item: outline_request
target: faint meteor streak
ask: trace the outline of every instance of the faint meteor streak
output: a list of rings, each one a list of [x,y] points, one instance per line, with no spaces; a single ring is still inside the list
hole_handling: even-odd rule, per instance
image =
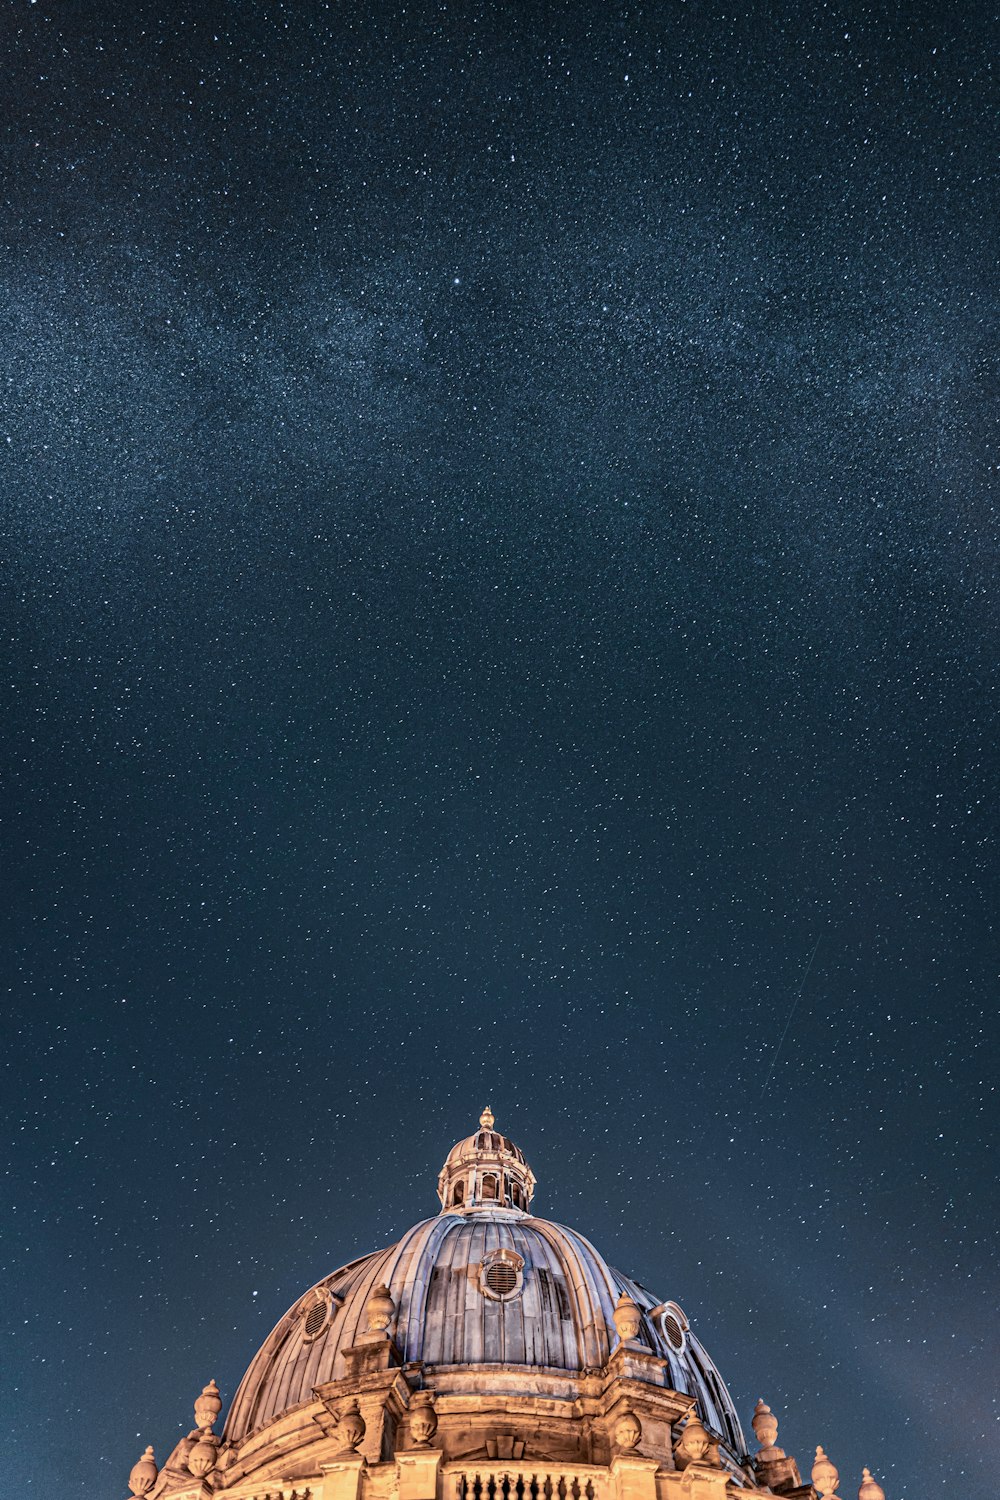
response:
[[[793,1018],[803,993],[805,984],[809,974],[818,949],[821,933],[816,940],[784,1028],[762,1088],[762,1094],[766,1091]]]

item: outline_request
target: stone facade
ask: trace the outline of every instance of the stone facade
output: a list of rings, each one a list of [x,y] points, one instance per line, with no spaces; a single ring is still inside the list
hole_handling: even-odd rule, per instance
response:
[[[485,1110],[478,1131],[452,1148],[438,1180],[441,1213],[417,1225],[392,1246],[341,1268],[304,1293],[263,1344],[239,1387],[220,1436],[214,1431],[223,1403],[213,1380],[195,1402],[195,1426],[159,1470],[148,1447],[128,1478],[131,1493],[157,1500],[530,1500],[723,1500],[739,1491],[836,1500],[837,1472],[819,1448],[810,1483],[803,1483],[796,1462],[775,1445],[777,1421],[761,1401],[752,1420],[760,1451],[751,1459],[729,1392],[677,1302],[663,1302],[609,1265],[582,1235],[530,1213],[536,1181],[520,1149],[494,1129],[494,1116]],[[859,1500],[886,1500],[866,1469]]]

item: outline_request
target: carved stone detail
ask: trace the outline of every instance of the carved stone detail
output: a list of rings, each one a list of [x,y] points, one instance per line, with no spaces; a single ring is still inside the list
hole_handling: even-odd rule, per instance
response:
[[[613,1430],[614,1441],[618,1448],[630,1452],[638,1446],[642,1433],[642,1426],[636,1414],[627,1407],[616,1419]]]
[[[622,1343],[627,1343],[637,1338],[641,1324],[641,1310],[636,1302],[631,1298],[627,1292],[622,1292],[613,1311],[613,1317],[618,1336]]]
[[[434,1408],[434,1397],[430,1391],[418,1391],[411,1399],[409,1411],[409,1425],[411,1437],[416,1445],[423,1446],[429,1444],[437,1431],[438,1421]]]
[[[131,1470],[128,1483],[133,1496],[139,1497],[148,1494],[155,1484],[158,1477],[158,1471],[154,1456],[154,1449],[150,1444]]]
[[[367,1430],[365,1421],[360,1411],[356,1398],[351,1398],[341,1410],[338,1422],[334,1431],[342,1452],[354,1452],[359,1446]]]
[[[811,1471],[811,1477],[813,1485],[821,1497],[835,1497],[835,1493],[839,1480],[839,1473],[820,1445],[816,1447],[816,1458]]]

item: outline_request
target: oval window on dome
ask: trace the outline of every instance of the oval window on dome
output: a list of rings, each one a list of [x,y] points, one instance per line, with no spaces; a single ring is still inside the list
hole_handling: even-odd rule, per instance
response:
[[[664,1330],[668,1341],[675,1350],[680,1351],[684,1344],[684,1335],[679,1323],[672,1314],[667,1314],[664,1319]]]
[[[502,1297],[508,1296],[516,1289],[517,1281],[517,1273],[514,1267],[504,1262],[498,1262],[488,1267],[485,1273],[485,1279],[488,1286],[497,1296]]]
[[[511,1300],[520,1293],[523,1282],[523,1259],[513,1251],[502,1249],[490,1253],[483,1261],[480,1268],[480,1283],[483,1293],[492,1300],[505,1301]]]
[[[304,1308],[303,1335],[305,1340],[312,1341],[323,1332],[330,1320],[332,1308],[330,1298],[324,1294],[319,1294],[308,1301]]]
[[[676,1303],[666,1303],[658,1310],[660,1314],[660,1327],[666,1341],[672,1350],[679,1354],[684,1351],[686,1343],[685,1330],[687,1326],[687,1320],[683,1312]]]

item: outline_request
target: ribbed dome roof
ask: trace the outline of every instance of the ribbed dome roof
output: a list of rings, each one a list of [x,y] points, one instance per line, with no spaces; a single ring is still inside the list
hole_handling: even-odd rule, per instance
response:
[[[459,1164],[471,1156],[488,1153],[505,1156],[521,1164],[525,1164],[525,1157],[520,1148],[508,1138],[489,1130],[481,1129],[472,1135],[457,1142],[448,1155],[446,1165]]]
[[[618,1340],[613,1313],[623,1291],[644,1311],[637,1340],[667,1364],[666,1381],[670,1388],[698,1396],[709,1421],[741,1451],[745,1446],[732,1403],[719,1376],[676,1304],[661,1302],[635,1282],[613,1269],[587,1239],[573,1230],[506,1206],[447,1207],[440,1214],[415,1225],[395,1244],[338,1269],[306,1292],[277,1325],[251,1364],[235,1398],[226,1423],[226,1437],[237,1440],[311,1398],[314,1387],[346,1375],[345,1353],[369,1327],[369,1301],[378,1288],[387,1287],[394,1306],[389,1331],[404,1361],[423,1361],[425,1374],[476,1366],[480,1390],[483,1371],[514,1367],[557,1375],[597,1369],[605,1365]],[[488,1142],[471,1150],[493,1159],[500,1153],[534,1181],[518,1148]],[[461,1167],[481,1132],[453,1149],[442,1175]]]

